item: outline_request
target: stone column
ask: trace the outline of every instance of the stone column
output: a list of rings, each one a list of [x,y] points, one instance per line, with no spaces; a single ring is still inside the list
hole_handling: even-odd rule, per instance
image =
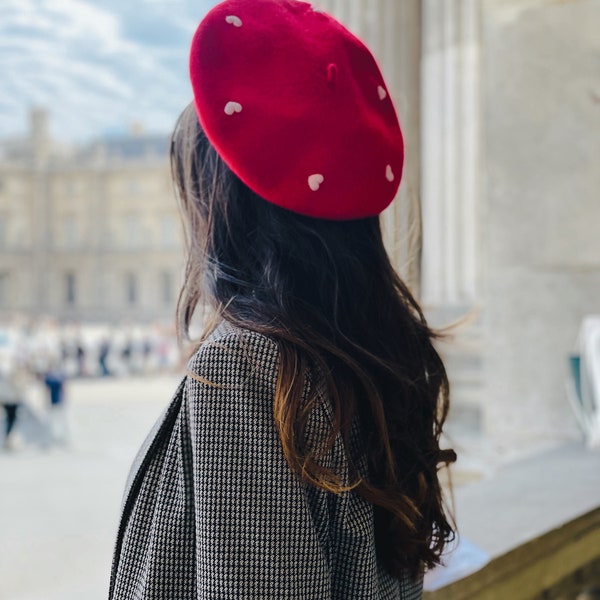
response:
[[[478,0],[423,0],[422,118],[422,168],[423,256],[422,292],[423,302],[434,310],[451,313],[470,309],[479,300],[478,229],[478,205],[480,185],[480,103],[479,90],[480,20]]]
[[[434,327],[445,327],[469,315],[461,326],[453,328],[447,343],[439,344],[451,384],[451,421],[454,439],[481,433],[484,391],[482,348],[485,337],[476,310],[481,302],[479,217],[480,201],[480,174],[483,164],[481,156],[480,43],[480,0],[422,0],[423,41],[421,105],[422,113],[421,164],[423,237],[421,301],[429,321]]]
[[[383,216],[387,245],[393,264],[416,295],[420,296],[421,278],[420,268],[421,246],[421,212],[420,207],[421,185],[421,96],[420,73],[421,49],[421,2],[417,0],[398,2],[394,0],[380,0],[380,27],[382,42],[380,61],[398,111],[405,141],[405,164],[399,196]]]

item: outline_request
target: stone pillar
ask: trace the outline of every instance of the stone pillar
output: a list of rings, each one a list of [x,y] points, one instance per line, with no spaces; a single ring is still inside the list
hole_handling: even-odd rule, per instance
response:
[[[30,130],[30,141],[31,151],[33,159],[36,164],[44,164],[48,158],[50,147],[50,142],[48,120],[49,118],[47,110],[40,108],[34,108],[29,112]]]
[[[399,196],[383,216],[386,235],[386,243],[394,265],[415,294],[420,296],[421,280],[420,266],[421,250],[421,211],[420,207],[421,185],[421,97],[420,74],[421,48],[421,2],[417,0],[398,2],[394,0],[382,0],[380,29],[383,33],[382,40],[381,63],[398,110],[405,141],[405,164]]]
[[[423,0],[422,120],[422,153],[421,157],[423,229],[422,300],[432,310],[453,313],[469,310],[479,300],[478,227],[478,210],[481,162],[480,157],[480,103],[479,90],[480,20],[478,0]]]
[[[485,339],[476,310],[481,301],[479,210],[480,206],[481,136],[480,66],[481,2],[477,0],[422,0],[422,14],[421,113],[422,133],[421,144],[422,220],[423,224],[422,281],[421,301],[429,321],[435,327],[445,327],[468,316],[461,326],[452,329],[446,343],[439,344],[451,384],[451,406],[450,417],[453,439],[458,440],[464,435],[469,439],[481,432],[484,386],[481,348]]]

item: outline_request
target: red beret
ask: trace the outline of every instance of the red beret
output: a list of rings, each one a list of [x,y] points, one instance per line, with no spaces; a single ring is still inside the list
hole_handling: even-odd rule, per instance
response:
[[[404,150],[401,130],[394,107],[377,63],[365,45],[332,17],[300,0],[227,0],[213,8],[200,24],[193,39],[190,60],[190,72],[197,114],[207,137],[228,166],[245,184],[265,200],[295,212],[312,217],[341,220],[362,218],[380,214],[396,196],[402,173]]]

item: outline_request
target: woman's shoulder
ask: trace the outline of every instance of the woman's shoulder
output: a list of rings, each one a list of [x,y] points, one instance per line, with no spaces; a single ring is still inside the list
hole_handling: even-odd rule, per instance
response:
[[[239,384],[251,378],[257,378],[270,381],[276,379],[278,370],[279,352],[276,341],[261,333],[234,325],[226,321],[222,321],[203,341],[196,350],[188,362],[187,371],[188,376],[203,383],[222,385]]]

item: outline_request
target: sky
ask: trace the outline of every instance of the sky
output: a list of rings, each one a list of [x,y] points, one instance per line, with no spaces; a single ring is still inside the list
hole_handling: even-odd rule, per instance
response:
[[[0,139],[18,137],[27,133],[29,108],[40,107],[49,109],[51,135],[60,140],[80,143],[106,136],[118,136],[128,131],[132,124],[140,123],[148,133],[169,133],[178,115],[192,97],[187,70],[189,44],[197,24],[216,1],[210,0],[0,0]]]

